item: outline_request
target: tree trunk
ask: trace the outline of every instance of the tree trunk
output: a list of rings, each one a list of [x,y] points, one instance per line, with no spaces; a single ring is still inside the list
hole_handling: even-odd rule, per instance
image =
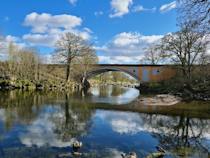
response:
[[[66,77],[66,82],[70,81],[70,77],[71,69],[71,60],[69,60],[67,64]]]
[[[39,64],[36,63],[35,66],[35,73],[34,77],[36,81],[39,80]]]
[[[66,93],[65,100],[65,127],[67,127],[69,123],[70,114],[69,113],[69,105],[68,100],[68,96]]]

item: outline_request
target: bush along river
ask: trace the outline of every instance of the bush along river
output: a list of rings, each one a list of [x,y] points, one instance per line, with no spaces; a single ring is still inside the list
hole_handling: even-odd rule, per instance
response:
[[[120,158],[124,157],[129,158],[142,158],[157,157],[163,149],[162,156],[168,158],[186,157],[193,158],[209,158],[210,154],[210,103],[193,101],[189,102],[181,102],[175,105],[166,106],[141,104],[137,102],[143,97],[137,89],[111,86],[103,86],[99,87],[92,87],[88,92],[66,93],[47,92],[43,91],[36,92],[32,91],[20,91],[20,90],[0,92],[0,158],[57,158],[61,157],[102,158]]]

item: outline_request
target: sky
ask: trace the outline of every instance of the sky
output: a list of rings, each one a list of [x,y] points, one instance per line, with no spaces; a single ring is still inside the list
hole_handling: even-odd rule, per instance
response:
[[[0,7],[0,34],[5,36],[4,43],[14,42],[20,47],[36,47],[45,62],[49,62],[55,46],[55,44],[62,34],[66,32],[71,32],[82,37],[91,42],[96,50],[100,63],[123,64],[138,64],[143,55],[144,48],[159,41],[166,34],[177,31],[176,20],[177,16],[176,9],[176,2],[172,0],[20,0],[2,0]]]

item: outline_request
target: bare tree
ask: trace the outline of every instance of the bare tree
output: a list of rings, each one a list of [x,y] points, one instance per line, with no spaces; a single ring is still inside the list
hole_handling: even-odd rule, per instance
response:
[[[160,50],[158,45],[153,45],[151,46],[150,46],[144,49],[144,56],[140,61],[141,63],[148,64],[157,65],[155,64],[163,63],[165,58],[166,57],[164,53],[162,53],[161,48]]]
[[[19,51],[16,45],[12,42],[10,42],[8,48],[8,56],[9,72],[11,76],[12,74],[13,78],[17,73],[19,67],[18,62],[18,51]]]
[[[73,60],[79,57],[81,57],[85,55],[86,51],[84,51],[87,47],[87,42],[82,39],[83,38],[72,33],[66,33],[57,41],[56,48],[55,56],[57,60],[61,63],[65,64],[66,66],[66,80],[67,82],[70,81],[71,68]]]
[[[202,54],[199,60],[198,64],[202,66],[202,65],[206,65],[210,64],[210,54],[204,53],[206,54]],[[204,69],[204,71],[205,71],[205,70]]]
[[[98,63],[98,58],[94,49],[89,45],[88,44],[85,48],[84,46],[83,52],[84,50],[83,56],[76,58],[77,59],[73,62],[74,64],[73,66],[75,71],[72,73],[76,74],[74,75],[80,77],[86,76],[87,72],[91,70],[92,68],[92,66],[90,66]]]
[[[13,43],[10,43],[8,47],[8,63],[9,67],[8,70],[10,77],[20,79],[37,80],[38,78],[38,66],[40,63],[40,61],[35,49],[29,48],[20,49],[20,48]]]
[[[161,48],[164,53],[168,55],[170,55],[172,61],[180,66],[183,76],[186,80],[186,81],[190,81],[191,79],[192,72],[193,68],[193,65],[197,63],[200,57],[201,57],[206,53],[207,43],[204,36],[198,32],[195,32],[191,30],[192,29],[186,26],[179,31],[178,32],[166,35],[162,40],[161,44]]]
[[[3,59],[4,47],[4,43],[3,42],[4,38],[0,35],[0,77],[2,77],[5,72],[5,65],[2,61]]]
[[[4,37],[0,35],[0,60],[3,55],[4,53],[5,55],[5,46]]]
[[[37,80],[38,72],[39,58],[35,50],[30,48],[26,49],[23,49],[19,50],[18,55],[18,76],[23,79],[36,80]]]
[[[3,39],[4,39],[0,34],[0,49],[4,48],[3,47]]]
[[[184,22],[186,25],[186,22],[189,26],[198,30],[201,32],[210,32],[210,1],[208,0],[178,0],[180,17],[179,16],[179,21],[181,24],[181,26]]]

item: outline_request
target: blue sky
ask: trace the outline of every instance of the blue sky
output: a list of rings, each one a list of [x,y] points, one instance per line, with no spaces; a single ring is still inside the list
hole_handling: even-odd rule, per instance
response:
[[[170,32],[173,32],[177,30],[176,23],[176,2],[172,0],[91,0],[11,0],[2,0],[0,7],[0,34],[4,34],[6,43],[12,41],[21,47],[26,46],[37,47],[41,55],[49,58],[53,50],[56,41],[63,32],[72,32],[79,35],[94,44],[101,63],[138,63],[143,54],[143,48],[149,45],[159,41],[162,36]]]

